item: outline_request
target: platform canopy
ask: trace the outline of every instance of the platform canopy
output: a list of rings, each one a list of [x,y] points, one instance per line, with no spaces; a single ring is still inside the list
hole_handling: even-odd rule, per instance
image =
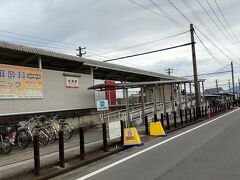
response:
[[[167,85],[178,84],[191,83],[195,82],[192,80],[165,80],[161,81],[156,81],[140,82],[124,83],[106,84],[99,84],[92,86],[87,89],[92,90],[94,90],[103,91],[107,89],[108,90],[112,88],[115,89],[122,89],[137,88],[149,86],[160,86]],[[199,79],[199,82],[201,82],[205,81],[205,79]]]

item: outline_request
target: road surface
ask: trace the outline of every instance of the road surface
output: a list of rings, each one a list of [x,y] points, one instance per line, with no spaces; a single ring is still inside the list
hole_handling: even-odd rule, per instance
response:
[[[77,179],[82,180],[86,179],[95,180],[149,180],[153,179],[158,180],[211,180],[236,180],[240,179],[240,109],[236,109],[226,114],[216,117],[209,121],[205,121],[185,128],[170,134],[166,137],[159,138],[147,143],[143,146],[136,148],[132,148],[117,154],[75,170],[57,177],[53,179]]]

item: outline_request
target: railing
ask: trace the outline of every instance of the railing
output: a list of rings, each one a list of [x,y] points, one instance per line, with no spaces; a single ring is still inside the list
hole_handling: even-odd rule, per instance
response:
[[[198,122],[211,117],[207,116],[210,114],[214,116],[226,111],[228,111],[232,107],[240,105],[240,101],[234,101],[236,102],[212,106],[202,106],[198,109],[194,108],[190,108],[183,110],[173,111],[173,119],[170,119],[168,111],[165,116],[162,112],[161,115],[161,119],[154,119],[155,122],[160,120],[163,127],[166,132],[170,132],[178,129]],[[104,122],[101,127],[102,132],[101,151],[106,152],[112,151],[110,149],[110,144],[107,131],[109,127],[109,122]],[[79,157],[82,161],[87,159],[87,155],[85,147],[86,145],[84,141],[85,127],[80,127],[79,130]],[[64,148],[63,135],[60,131],[59,136],[59,158],[58,165],[63,168],[65,167],[65,163],[64,154]],[[35,165],[35,173],[38,177],[40,174],[40,158],[39,147],[36,141],[34,144],[35,151],[34,155]],[[121,119],[121,137],[118,138],[117,143],[121,145],[123,144],[123,139],[124,135],[123,130],[125,127],[124,123]],[[149,134],[149,120],[148,116],[145,116],[145,134]],[[37,141],[37,139],[37,138],[33,140]]]
[[[127,117],[127,114],[126,109],[122,109],[122,110],[115,111],[104,114],[105,115],[101,114],[100,117],[102,120],[102,122],[109,122],[118,120],[122,120],[126,121]],[[137,119],[141,122],[143,114],[142,107],[141,105],[135,105],[137,106],[130,107],[129,110],[130,117],[130,121]],[[153,118],[154,114],[155,114],[154,103],[152,102],[148,103],[145,103],[145,115],[147,115],[150,117],[148,118]],[[156,102],[156,112],[160,118],[160,116],[161,112],[165,109],[164,108],[163,102]],[[167,100],[166,103],[166,109],[168,109],[172,107],[172,102],[171,100]],[[185,106],[185,99],[183,98],[182,97],[181,102],[182,106]],[[190,100],[188,100],[188,106],[190,106]],[[178,102],[175,99],[174,103]],[[193,99],[193,103],[195,102]]]

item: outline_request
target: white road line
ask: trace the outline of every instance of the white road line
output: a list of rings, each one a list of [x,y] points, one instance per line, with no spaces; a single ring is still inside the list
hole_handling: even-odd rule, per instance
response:
[[[219,119],[228,115],[235,112],[236,111],[240,109],[236,109],[236,110],[230,112],[214,119],[210,121],[193,128],[177,135],[170,138],[166,140],[149,147],[131,155],[115,162],[97,170],[93,172],[81,177],[75,180],[84,180],[91,177],[96,175],[115,166],[124,162],[137,156],[155,148],[166,143],[175,139],[179,137],[189,133],[204,126],[214,122]]]

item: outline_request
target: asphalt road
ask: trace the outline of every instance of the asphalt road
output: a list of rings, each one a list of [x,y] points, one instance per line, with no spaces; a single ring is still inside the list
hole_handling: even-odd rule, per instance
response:
[[[209,180],[236,180],[240,180],[240,109],[237,109],[227,114],[220,116],[209,121],[205,121],[185,128],[170,134],[166,137],[158,138],[145,144],[146,145],[136,148],[132,148],[117,154],[91,164],[54,178],[55,179],[77,179],[81,180],[85,179],[98,180],[149,180],[153,179],[158,180]]]

